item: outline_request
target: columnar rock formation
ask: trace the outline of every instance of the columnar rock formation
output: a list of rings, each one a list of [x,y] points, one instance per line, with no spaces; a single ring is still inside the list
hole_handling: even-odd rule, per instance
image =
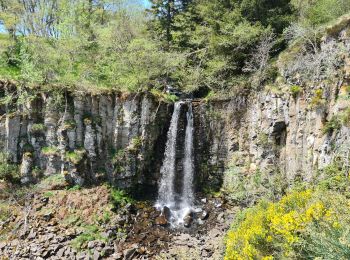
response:
[[[52,93],[41,93],[32,101],[16,107],[11,103],[1,108],[0,134],[1,144],[9,154],[11,161],[20,164],[23,183],[35,180],[39,168],[47,175],[62,173],[70,183],[81,184],[96,183],[102,180],[107,180],[120,187],[134,187],[141,184],[143,188],[150,187],[156,193],[165,147],[167,134],[173,110],[173,105],[160,102],[148,94],[131,95],[126,97],[115,94],[96,95],[76,93],[65,94],[58,98]],[[348,152],[350,131],[346,125],[327,133],[323,131],[325,124],[334,116],[346,110],[349,104],[346,81],[335,85],[321,86],[326,90],[319,105],[315,107],[309,105],[317,88],[309,88],[295,97],[287,91],[283,92],[262,91],[251,96],[241,96],[225,101],[193,102],[194,128],[194,160],[196,175],[197,188],[207,184],[213,187],[219,187],[222,181],[223,173],[229,162],[252,171],[256,170],[285,173],[288,179],[299,177],[306,181],[311,179],[316,170],[327,165],[336,157]],[[11,84],[2,83],[2,88],[8,94]]]
[[[23,103],[13,98],[8,104],[1,107],[1,122],[0,126],[1,144],[13,163],[22,163],[21,172],[23,182],[33,181],[37,176],[33,176],[34,169],[40,169],[46,175],[61,173],[73,184],[88,184],[107,180],[116,185],[123,187],[129,187],[145,183],[155,185],[158,178],[161,159],[164,149],[165,140],[172,111],[172,106],[157,101],[149,94],[124,96],[113,94],[96,95],[77,93],[67,93],[43,92],[34,94]],[[3,96],[16,96],[21,95],[13,85],[3,82],[1,85]]]

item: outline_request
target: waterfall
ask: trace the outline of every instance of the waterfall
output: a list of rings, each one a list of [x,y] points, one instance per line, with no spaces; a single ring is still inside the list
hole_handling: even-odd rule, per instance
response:
[[[183,169],[181,177],[182,179],[182,187],[181,194],[176,194],[175,187],[176,170],[176,156],[178,132],[178,128],[182,105],[186,102],[175,102],[174,110],[171,121],[169,130],[167,136],[167,140],[163,164],[161,168],[161,178],[159,184],[158,199],[156,207],[161,210],[165,207],[169,208],[171,215],[170,220],[171,226],[178,226],[184,223],[184,218],[191,213],[194,202],[193,179],[194,181],[193,147],[193,133],[194,129],[192,103],[188,102],[188,110],[186,114],[187,123],[186,125],[184,145],[184,157],[182,161]]]
[[[187,123],[185,137],[185,142],[184,173],[183,180],[182,201],[182,207],[192,207],[194,199],[193,184],[194,167],[193,162],[193,118],[192,105],[190,102],[188,111],[186,115],[187,117]]]
[[[182,102],[176,102],[174,106],[174,111],[172,117],[170,127],[167,136],[167,142],[165,151],[165,155],[162,167],[161,168],[161,177],[158,194],[158,204],[171,208],[175,206],[174,189],[174,184],[176,169],[175,170],[176,152],[176,146],[178,127],[178,122],[182,104]]]

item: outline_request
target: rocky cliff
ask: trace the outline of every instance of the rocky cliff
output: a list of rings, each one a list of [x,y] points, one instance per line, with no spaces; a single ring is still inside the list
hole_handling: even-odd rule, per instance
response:
[[[22,182],[27,183],[39,178],[38,174],[51,175],[57,173],[62,173],[70,183],[79,185],[95,183],[106,180],[120,187],[129,187],[141,184],[147,184],[154,185],[157,179],[162,155],[164,150],[166,134],[172,111],[172,107],[166,103],[157,101],[154,97],[148,94],[124,96],[115,93],[96,95],[74,92],[34,92],[22,102],[20,89],[4,81],[1,85],[3,99],[9,99],[1,108],[1,122],[0,126],[1,144],[12,162],[21,164]]]
[[[229,165],[244,168],[246,173],[260,171],[270,174],[279,173],[286,177],[286,181],[300,178],[305,181],[310,181],[318,171],[338,158],[348,156],[350,144],[350,129],[346,122],[333,125],[335,119],[340,115],[346,115],[350,103],[349,94],[344,81],[337,84],[323,87],[328,90],[320,97],[319,104],[311,105],[317,92],[317,88],[311,88],[295,96],[287,91],[281,91],[277,93],[272,91],[264,91],[246,98],[237,98],[233,100],[198,104],[195,109],[196,121],[196,161],[197,171],[200,175],[201,180],[209,180],[211,187],[220,186],[225,168]]]
[[[96,95],[77,93],[67,93],[58,97],[51,92],[38,94],[29,102],[15,106],[11,103],[1,108],[2,114],[0,129],[2,145],[8,153],[12,162],[21,164],[22,182],[34,181],[42,171],[45,176],[61,172],[72,183],[81,185],[108,181],[120,187],[134,187],[138,185],[149,187],[155,192],[166,141],[166,137],[173,108],[171,104],[160,102],[149,94],[123,96],[115,94]],[[344,81],[334,85],[322,86],[325,90],[318,104],[311,105],[318,89],[311,88],[295,96],[287,91],[262,91],[254,95],[239,97],[224,101],[194,102],[195,132],[195,163],[198,187],[207,186],[220,188],[224,171],[230,162],[249,171],[281,172],[290,180],[300,176],[305,180],[310,180],[315,169],[324,167],[337,157],[348,152],[350,133],[349,127],[345,124],[325,132],[328,123],[336,116],[347,111],[349,104],[349,95]],[[2,87],[7,93],[11,85],[3,83]],[[184,129],[186,122],[182,122],[179,132]]]

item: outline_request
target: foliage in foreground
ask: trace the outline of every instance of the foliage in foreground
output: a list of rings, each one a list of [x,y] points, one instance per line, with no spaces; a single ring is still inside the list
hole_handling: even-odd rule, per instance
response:
[[[279,202],[275,203],[263,201],[256,206],[243,212],[233,225],[227,236],[226,248],[227,247],[225,259],[285,259],[283,258],[312,259],[319,257],[322,259],[349,259],[350,255],[349,225],[350,221],[349,215],[349,211],[350,200],[344,196],[333,192],[322,192],[310,189],[302,191],[295,191],[283,197]]]

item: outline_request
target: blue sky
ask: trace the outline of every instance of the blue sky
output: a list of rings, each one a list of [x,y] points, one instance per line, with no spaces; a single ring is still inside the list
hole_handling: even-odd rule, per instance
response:
[[[150,2],[147,0],[143,0],[143,5],[144,3],[145,7],[149,7],[150,6]]]
[[[150,7],[150,2],[147,0],[142,0],[143,5],[146,7]],[[0,33],[6,32],[5,31],[4,26],[0,23]]]

